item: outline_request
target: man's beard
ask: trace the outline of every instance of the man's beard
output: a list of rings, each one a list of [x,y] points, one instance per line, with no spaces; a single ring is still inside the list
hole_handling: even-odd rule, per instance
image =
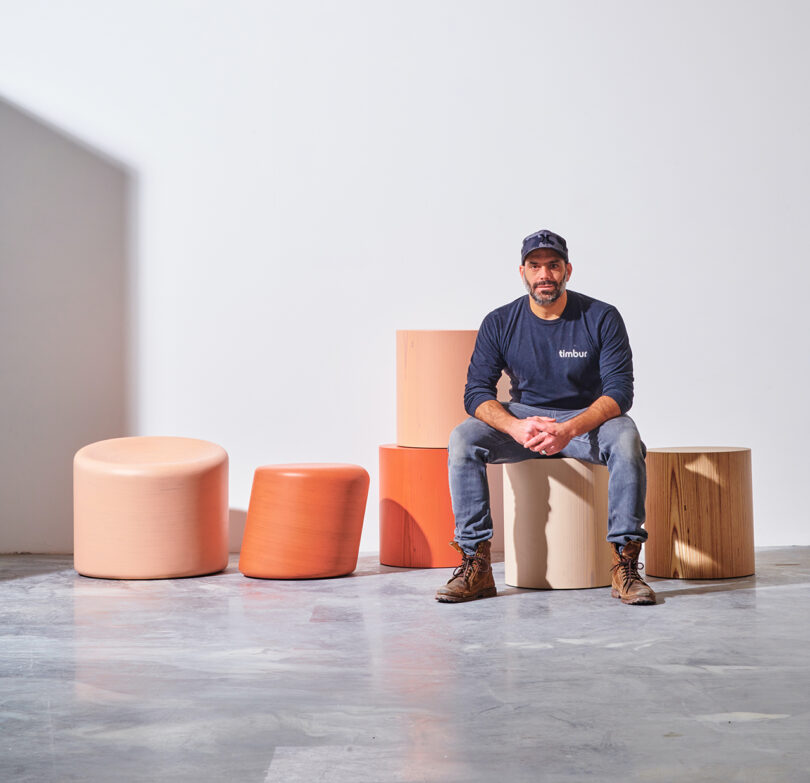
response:
[[[549,284],[554,286],[553,290],[547,293],[541,293],[531,287],[528,281],[524,277],[524,284],[531,298],[539,305],[548,305],[558,300],[566,289],[566,282],[564,278],[559,284],[552,282]]]

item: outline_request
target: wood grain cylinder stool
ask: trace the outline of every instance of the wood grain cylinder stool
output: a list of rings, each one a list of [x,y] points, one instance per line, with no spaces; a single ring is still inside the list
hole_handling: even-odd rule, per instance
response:
[[[448,480],[448,448],[411,448],[388,444],[380,447],[380,563],[389,566],[416,568],[447,567],[458,565],[460,559],[458,553],[448,545],[453,540],[455,523],[451,505]]]
[[[225,568],[228,561],[228,456],[223,448],[207,441],[175,437],[129,437],[101,441],[84,447],[74,456],[74,567],[83,576],[119,579],[150,579],[195,576],[217,572]]]
[[[530,459],[504,466],[504,528],[505,580],[508,585],[527,588],[562,589],[604,587],[611,583],[612,548],[606,540],[607,526],[608,471],[605,466],[586,463],[572,458]]]
[[[750,448],[721,447],[649,448],[647,455],[647,495],[646,500],[648,540],[646,546],[646,570],[650,575],[667,578],[710,579],[748,576],[755,572],[751,458]]]
[[[346,464],[313,464],[264,465],[255,471],[238,568],[245,576],[274,579],[311,579],[344,576],[356,569],[369,484],[369,475],[361,466]]]

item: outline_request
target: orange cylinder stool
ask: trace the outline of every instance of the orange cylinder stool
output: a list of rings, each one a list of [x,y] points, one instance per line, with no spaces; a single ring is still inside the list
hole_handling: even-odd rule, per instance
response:
[[[245,576],[275,579],[308,579],[334,577],[350,574],[356,568],[370,477],[361,466],[347,464],[290,464],[262,466],[255,471],[238,568]]]
[[[435,448],[447,447],[452,429],[467,418],[463,403],[467,371],[477,335],[477,330],[398,330],[397,335],[397,444],[401,446]]]
[[[451,567],[459,564],[459,554],[448,545],[454,539],[454,520],[449,491],[447,464],[448,456],[447,448],[410,448],[384,444],[380,449],[380,562],[385,565],[416,568]]]
[[[147,579],[195,576],[217,572],[225,568],[228,561],[228,455],[222,447],[202,440],[174,437],[130,437],[102,441],[83,447],[74,456],[74,567],[81,575],[117,579]]]
[[[645,547],[646,569],[650,575],[667,578],[706,579],[741,577],[753,574],[755,569],[751,452],[749,448],[723,447],[648,448],[646,463],[647,467],[646,526],[649,536]]]

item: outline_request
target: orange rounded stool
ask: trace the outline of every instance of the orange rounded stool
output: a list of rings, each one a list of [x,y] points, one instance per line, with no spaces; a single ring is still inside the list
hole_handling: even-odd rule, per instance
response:
[[[289,464],[262,466],[255,471],[238,568],[245,576],[275,579],[308,579],[334,577],[350,574],[356,568],[370,477],[363,467],[347,464]]]
[[[150,579],[195,576],[217,572],[225,568],[228,561],[228,455],[222,447],[207,441],[176,437],[129,437],[101,441],[83,447],[74,456],[74,568],[84,576],[118,579]]]
[[[384,445],[379,448],[380,460],[380,563],[391,566],[420,568],[457,566],[459,561],[459,554],[448,544],[453,540],[455,523],[450,500],[447,464],[448,448],[412,448],[393,445]]]

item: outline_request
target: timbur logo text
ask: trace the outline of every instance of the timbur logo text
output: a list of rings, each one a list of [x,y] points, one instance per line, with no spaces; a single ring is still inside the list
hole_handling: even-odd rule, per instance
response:
[[[559,350],[558,354],[560,358],[583,358],[587,357],[587,351],[567,350]]]

